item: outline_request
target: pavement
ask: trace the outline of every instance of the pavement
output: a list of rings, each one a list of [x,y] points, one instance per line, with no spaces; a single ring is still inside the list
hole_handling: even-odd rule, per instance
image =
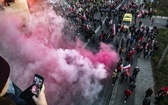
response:
[[[145,91],[150,87],[154,88],[154,82],[152,69],[151,62],[150,58],[149,60],[147,60],[142,57],[138,59],[138,63],[137,64],[139,67],[141,71],[139,73],[137,77],[137,86],[135,90],[135,98],[134,105],[141,105],[142,102],[145,96]],[[149,98],[151,101],[151,105],[154,105],[154,94],[150,97]]]
[[[153,26],[157,26],[159,28],[167,28],[165,27],[167,23],[167,20],[159,18],[155,18],[154,16],[155,22],[154,21],[153,25],[151,25],[152,21],[148,18],[141,19],[141,18],[136,20],[140,21],[141,20],[143,24],[143,25],[148,26],[151,28],[153,28]]]
[[[168,20],[168,17],[164,16],[154,16],[151,18],[163,19]]]

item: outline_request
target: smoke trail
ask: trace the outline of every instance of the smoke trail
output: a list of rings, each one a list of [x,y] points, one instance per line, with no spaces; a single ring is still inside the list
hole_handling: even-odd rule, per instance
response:
[[[6,14],[0,16],[0,44],[1,50],[0,54],[7,59],[11,67],[11,78],[20,88],[24,89],[28,87],[32,82],[33,77],[36,72],[44,76],[45,80],[46,91],[47,99],[50,105],[91,105],[97,97],[98,93],[101,91],[102,87],[100,80],[107,77],[107,70],[110,70],[110,68],[115,66],[118,59],[117,54],[111,50],[109,46],[102,44],[100,52],[95,54],[85,49],[81,48],[81,42],[76,42],[79,44],[76,46],[69,46],[75,44],[70,44],[68,40],[65,43],[64,37],[62,33],[62,29],[64,26],[66,20],[59,16],[55,15],[54,11],[50,7],[46,7],[43,11],[37,12],[30,16],[30,19],[25,26],[24,23],[19,17],[12,15],[4,15]]]

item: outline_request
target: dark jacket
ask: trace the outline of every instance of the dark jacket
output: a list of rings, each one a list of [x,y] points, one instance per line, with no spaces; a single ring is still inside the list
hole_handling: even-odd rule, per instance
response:
[[[27,105],[27,103],[25,101],[14,94],[10,93],[6,93],[4,97],[6,97],[10,99],[17,105]]]

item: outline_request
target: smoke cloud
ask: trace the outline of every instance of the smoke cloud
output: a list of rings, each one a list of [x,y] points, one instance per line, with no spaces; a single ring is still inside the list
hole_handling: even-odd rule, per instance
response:
[[[118,60],[118,57],[115,51],[111,50],[111,46],[103,44],[101,44],[101,49],[98,53],[94,54],[92,52],[85,49],[82,46],[83,43],[79,41],[73,43],[69,39],[70,35],[63,35],[62,30],[67,20],[55,14],[51,7],[46,6],[44,10],[31,14],[29,18],[26,22],[21,19],[18,14],[17,15],[8,15],[4,14],[0,16],[0,46],[1,48],[0,55],[4,57],[9,62],[11,69],[10,75],[12,80],[23,90],[32,84],[34,74],[37,73],[44,76],[44,82],[46,89],[46,94],[49,105],[90,105],[94,102],[102,88],[100,81],[108,76],[108,71],[115,67]]]

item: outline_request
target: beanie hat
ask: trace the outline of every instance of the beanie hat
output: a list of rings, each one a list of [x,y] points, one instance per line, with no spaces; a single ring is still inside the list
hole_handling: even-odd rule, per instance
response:
[[[0,56],[0,93],[1,93],[4,87],[5,86],[9,76],[10,70],[10,69],[9,65],[5,59]]]

